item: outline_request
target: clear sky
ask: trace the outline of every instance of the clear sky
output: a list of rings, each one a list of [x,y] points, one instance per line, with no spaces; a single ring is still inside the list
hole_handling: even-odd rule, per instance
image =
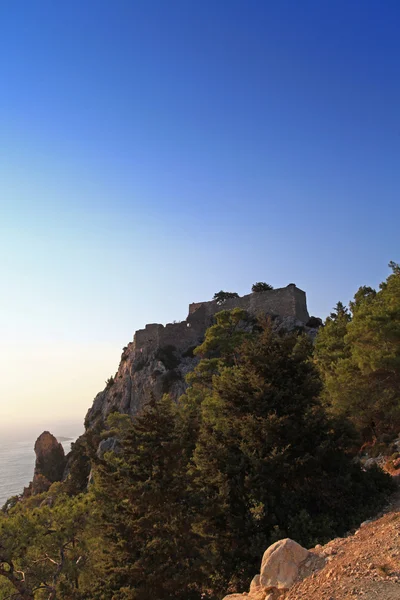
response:
[[[42,429],[57,419],[82,419],[97,392],[117,367],[122,347],[131,340],[134,331],[149,322],[168,322],[186,317],[188,302],[207,300],[219,289],[248,293],[253,282],[263,280],[279,288],[293,282],[307,292],[310,313],[324,317],[339,299],[347,303],[360,284],[376,285],[388,275],[387,261],[400,259],[399,227],[400,209],[400,3],[396,0],[297,1],[241,0],[16,0],[0,3],[0,399],[1,423],[38,423]]]

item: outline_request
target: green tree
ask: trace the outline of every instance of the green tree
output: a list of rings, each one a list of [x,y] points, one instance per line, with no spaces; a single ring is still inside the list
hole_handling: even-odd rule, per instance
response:
[[[6,580],[8,586],[16,595],[10,596],[23,600],[30,600],[42,598],[53,600],[58,596],[66,599],[79,598],[79,575],[88,558],[88,551],[82,535],[87,519],[87,503],[85,499],[78,497],[71,499],[62,494],[56,498],[48,493],[17,504],[0,517],[0,580]],[[54,495],[59,484],[53,484],[51,490]]]
[[[328,318],[325,327],[319,331],[316,343],[315,360],[324,382],[324,396],[333,413],[349,417],[363,436],[364,440],[374,440],[383,433],[397,433],[400,427],[400,271],[395,263],[390,263],[393,273],[381,284],[378,292],[369,287],[364,286],[359,289],[350,305],[353,313],[352,319],[345,309],[339,310],[334,318]]]
[[[287,535],[306,545],[343,533],[382,500],[381,490],[386,484],[361,471],[348,456],[349,428],[340,421],[328,419],[319,401],[321,383],[311,359],[312,345],[307,337],[295,334],[281,335],[274,332],[269,321],[259,324],[250,336],[238,341],[233,362],[229,351],[227,363],[220,359],[217,369],[209,379],[193,375],[191,387],[180,401],[185,405],[198,408],[197,435],[192,472],[202,499],[202,509],[197,518],[196,528],[207,542],[206,560],[211,574],[210,581],[215,591],[224,591],[231,585],[235,587],[243,586],[255,571],[261,554],[269,544]],[[202,373],[203,360],[217,360],[204,358],[194,371]]]
[[[338,362],[349,356],[349,349],[346,345],[345,338],[348,330],[348,326],[351,321],[351,315],[346,307],[339,301],[330,316],[326,319],[325,326],[321,328],[316,339],[315,350],[315,361],[322,376],[326,379],[334,375]]]
[[[246,311],[238,308],[229,311],[225,310],[220,312],[215,315],[215,324],[208,329],[203,343],[194,350],[194,356],[213,358],[217,357],[225,362],[231,362],[235,360],[235,352],[239,347],[241,341],[250,335],[252,328],[252,321]]]
[[[222,290],[214,294],[213,298],[217,303],[217,304],[221,305],[231,298],[237,298],[239,297],[237,293],[235,292],[226,292]]]
[[[159,597],[165,600],[198,598],[201,578],[199,551],[202,538],[191,529],[195,511],[190,493],[187,472],[187,456],[182,449],[182,430],[177,419],[175,405],[166,395],[158,403],[153,398],[143,412],[135,418],[130,429],[120,436],[122,447],[121,454],[107,453],[96,469],[93,492],[96,500],[99,533],[104,542],[104,549],[101,560],[104,577],[100,580],[93,597],[136,600],[152,600]]]
[[[253,292],[261,292],[273,290],[273,286],[265,282],[257,282],[253,284],[251,290]]]

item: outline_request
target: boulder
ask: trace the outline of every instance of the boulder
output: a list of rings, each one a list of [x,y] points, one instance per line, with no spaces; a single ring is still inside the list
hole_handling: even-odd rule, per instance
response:
[[[260,583],[260,575],[258,574],[256,575],[255,575],[251,582],[250,587],[249,593],[251,594],[257,592],[261,589],[262,589]]]
[[[284,588],[287,589],[291,587],[297,578],[300,564],[307,559],[309,552],[293,540],[287,538],[277,542],[269,547],[264,553],[261,566],[260,577],[260,586],[263,588],[269,588],[274,587],[280,589]]]
[[[261,586],[260,581],[260,576],[258,573],[253,579],[251,582],[249,591],[248,596],[248,600],[265,600],[266,590]]]

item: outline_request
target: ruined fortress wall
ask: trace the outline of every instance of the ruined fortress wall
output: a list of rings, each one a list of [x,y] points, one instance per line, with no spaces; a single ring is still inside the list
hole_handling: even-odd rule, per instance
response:
[[[305,323],[307,323],[310,318],[307,307],[306,296],[305,292],[301,290],[292,284],[293,286],[292,292],[294,296],[295,308],[295,314],[296,318]]]
[[[159,345],[160,334],[159,333],[164,326],[160,324],[148,324],[145,328],[137,331],[134,335],[134,342],[135,350],[142,352],[144,348],[151,350],[158,347]]]
[[[296,287],[293,283],[286,287],[262,292],[253,293],[242,297],[229,299],[221,306],[214,301],[201,303],[194,303],[189,305],[189,316],[188,320],[192,320],[203,306],[208,316],[211,316],[221,310],[230,310],[234,308],[240,308],[246,310],[253,315],[269,313],[285,317],[289,316],[294,317],[304,322],[308,321],[309,317],[307,309],[305,292]]]
[[[146,325],[146,329],[139,330],[135,333],[134,340],[135,350],[142,352],[151,352],[158,348],[170,345],[177,347],[181,350],[197,344],[204,334],[205,330],[204,326],[194,326],[186,321],[182,321],[184,322],[168,324],[165,326],[158,324]]]
[[[172,345],[181,349],[196,344],[198,340],[204,333],[204,329],[199,330],[198,328],[192,326],[186,321],[179,323],[166,325],[160,336],[160,346]]]
[[[206,329],[211,324],[213,315],[222,310],[230,310],[234,308],[241,308],[255,316],[268,313],[278,315],[282,317],[293,317],[305,323],[309,318],[307,309],[305,292],[297,288],[293,283],[284,288],[262,292],[254,293],[242,297],[228,299],[222,306],[213,301],[189,304],[189,314],[187,320],[181,322],[164,325],[158,324],[148,324],[145,329],[139,330],[135,333],[134,340],[135,350],[148,353],[160,347],[171,345],[175,346],[181,350],[198,344],[204,335]]]

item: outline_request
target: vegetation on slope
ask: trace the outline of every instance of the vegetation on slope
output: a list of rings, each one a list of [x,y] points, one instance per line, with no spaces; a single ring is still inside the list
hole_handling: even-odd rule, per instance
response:
[[[90,431],[77,445],[67,480],[53,484],[47,493],[8,503],[0,517],[0,599],[48,600],[168,600],[217,598],[228,589],[247,587],[266,546],[287,535],[308,547],[342,534],[379,508],[391,487],[391,479],[376,468],[365,472],[353,458],[361,437],[371,442],[400,429],[399,412],[400,336],[400,269],[392,264],[393,273],[377,292],[361,287],[349,309],[339,304],[319,333],[315,347],[301,331],[286,333],[277,330],[272,320],[252,320],[240,309],[219,312],[202,345],[195,350],[200,362],[188,377],[189,389],[176,405],[167,394],[159,403],[150,398],[147,408],[132,421],[125,415],[110,415],[107,432]],[[111,435],[119,437],[118,451],[95,454],[100,438]],[[89,463],[92,469],[91,484],[86,486]]]
[[[364,442],[374,442],[383,435],[396,435],[400,430],[400,266],[391,262],[392,274],[381,284],[378,292],[369,287],[361,287],[350,304],[351,312],[339,302],[317,337],[315,352],[315,360],[320,372],[324,387],[323,396],[326,406],[332,413],[348,417],[353,423],[362,436]]]

